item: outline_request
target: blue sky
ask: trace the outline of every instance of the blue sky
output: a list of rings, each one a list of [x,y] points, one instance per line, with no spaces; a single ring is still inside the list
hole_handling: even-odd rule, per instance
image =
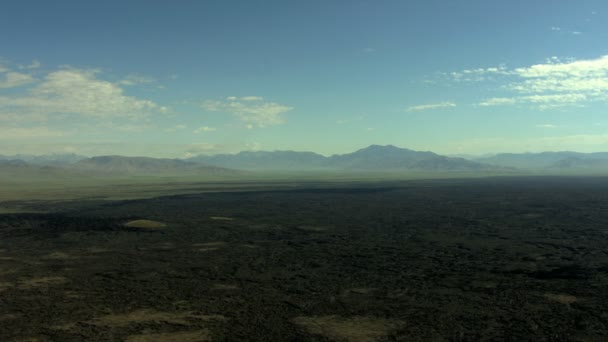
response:
[[[450,1],[222,1],[14,1],[5,3],[0,14],[0,154],[70,152],[88,155],[113,154],[183,157],[204,153],[228,153],[244,150],[308,150],[328,154],[349,152],[371,144],[387,144],[447,154],[473,154],[553,150],[608,151],[608,1],[488,0]]]

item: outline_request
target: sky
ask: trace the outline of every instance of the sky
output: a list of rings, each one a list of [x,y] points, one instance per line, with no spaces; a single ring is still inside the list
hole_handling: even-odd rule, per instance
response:
[[[13,1],[3,2],[0,12],[0,154],[76,153],[89,156],[113,154],[181,158],[202,154],[233,153],[244,150],[285,150],[312,151],[326,155],[351,152],[372,144],[387,144],[450,155],[574,150],[583,152],[608,151],[608,3],[604,0],[465,0],[461,1],[323,0],[94,1]]]

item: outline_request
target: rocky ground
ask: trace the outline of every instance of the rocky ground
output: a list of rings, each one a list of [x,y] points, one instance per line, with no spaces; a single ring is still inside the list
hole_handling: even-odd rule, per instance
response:
[[[0,341],[484,341],[607,341],[608,333],[608,178],[494,178],[474,180],[412,181],[398,185],[374,184],[278,191],[233,192],[163,197],[146,200],[36,203],[36,211],[46,208],[48,212],[0,214]]]

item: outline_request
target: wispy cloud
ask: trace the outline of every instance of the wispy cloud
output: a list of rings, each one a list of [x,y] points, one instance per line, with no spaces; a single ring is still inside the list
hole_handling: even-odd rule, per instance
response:
[[[187,126],[183,124],[179,124],[174,126],[166,128],[165,129],[166,132],[174,132],[188,128],[187,127]]]
[[[553,124],[547,123],[543,124],[539,124],[534,127],[541,128],[550,129],[557,128],[557,126]]]
[[[4,75],[0,75],[0,88],[14,88],[26,85],[35,82],[35,78],[28,74],[17,72],[7,70],[9,69],[4,69]]]
[[[455,81],[460,82],[478,82],[490,80],[494,77],[499,76],[509,75],[510,72],[505,65],[501,65],[496,67],[483,68],[471,69],[467,69],[460,71],[456,72],[452,72],[448,75]]]
[[[168,108],[149,100],[126,95],[118,83],[114,83],[98,78],[99,71],[91,69],[81,69],[65,68],[47,74],[42,80],[38,81],[26,91],[19,94],[7,96],[0,96],[0,113],[18,113],[43,115],[64,114],[74,116],[94,118],[108,118],[112,117],[127,118],[142,118],[154,113],[168,113]],[[20,84],[29,84],[35,81],[30,77],[20,77]],[[19,83],[13,80],[12,84]]]
[[[558,33],[574,35],[581,35],[582,33],[581,31],[573,30],[566,30],[560,27],[555,26],[551,26],[553,27],[550,27],[550,30]]]
[[[284,123],[284,119],[283,114],[293,109],[293,107],[288,106],[273,102],[265,101],[264,98],[256,96],[248,96],[242,97],[230,96],[221,101],[209,100],[204,102],[201,107],[207,111],[224,112],[232,114],[236,116],[250,128],[256,127],[264,127],[272,125],[278,125]]]
[[[406,111],[410,112],[415,111],[421,111],[432,110],[457,107],[456,106],[456,104],[452,102],[440,102],[442,103],[429,104],[425,104],[421,105],[411,106],[406,109]]]
[[[204,133],[207,132],[211,132],[216,131],[216,128],[212,127],[204,126],[202,126],[193,131],[193,133],[198,134]]]
[[[509,96],[499,96],[479,101],[478,106],[496,106],[522,104],[532,105],[539,109],[545,109],[584,104],[593,101],[608,101],[608,56],[603,56],[595,59],[579,60],[562,60],[556,57],[549,58],[545,63],[511,69],[503,67],[469,70],[450,74],[454,81],[461,81],[482,82],[487,81],[486,75],[497,75],[503,83],[500,89],[509,92]],[[476,77],[466,77],[462,75],[476,75]]]
[[[41,67],[41,63],[37,60],[33,60],[31,64],[27,65],[19,65],[18,68],[22,70],[27,69],[37,69]]]
[[[54,130],[44,126],[40,126],[38,127],[0,127],[0,140],[30,139],[41,138],[60,137],[66,135],[66,133],[60,131]]]
[[[479,105],[484,107],[491,106],[522,104],[531,104],[536,106],[540,110],[545,110],[553,108],[562,107],[566,105],[573,105],[581,102],[587,100],[587,96],[584,94],[553,94],[551,95],[537,95],[497,98],[491,98],[479,103]]]
[[[157,83],[155,79],[145,76],[138,74],[128,74],[127,77],[119,81],[118,84],[126,86],[130,86],[146,84]]]

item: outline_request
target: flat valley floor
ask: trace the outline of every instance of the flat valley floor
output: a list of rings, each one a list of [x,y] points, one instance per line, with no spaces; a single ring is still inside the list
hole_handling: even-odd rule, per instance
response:
[[[553,177],[499,178],[341,184],[317,186],[310,184],[289,190],[230,191],[169,196],[136,200],[27,201],[16,203],[21,212],[0,214],[0,341],[433,341],[608,341],[608,177]]]

